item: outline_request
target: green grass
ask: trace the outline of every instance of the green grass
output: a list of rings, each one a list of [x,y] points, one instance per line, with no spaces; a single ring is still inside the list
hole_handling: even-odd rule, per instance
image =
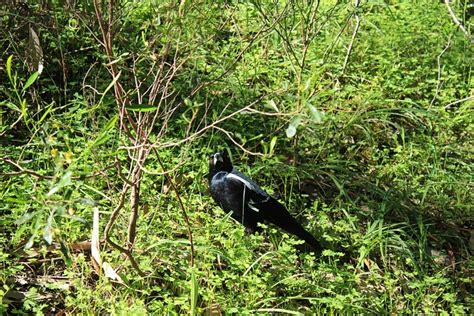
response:
[[[322,2],[314,26],[305,17],[313,7],[264,2],[199,4],[145,1],[133,4],[125,1],[118,11],[114,47],[122,85],[131,99],[138,99],[134,75],[148,88],[153,78],[145,76],[161,55],[166,56],[166,43],[178,52],[178,61],[186,60],[171,84],[172,97],[160,109],[177,104],[166,126],[161,120],[151,127],[151,140],[164,144],[180,141],[207,125],[254,102],[255,112],[244,111],[179,146],[157,147],[157,153],[176,185],[188,216],[194,244],[194,266],[190,265],[191,254],[187,223],[168,179],[164,176],[155,152],[148,157],[140,186],[141,193],[134,256],[145,275],[140,277],[124,254],[103,243],[100,255],[115,268],[125,283],[116,283],[94,270],[89,252],[76,249],[71,244],[91,239],[93,207],[99,207],[101,235],[115,207],[119,205],[124,181],[117,170],[126,175],[132,163],[125,148],[131,144],[120,126],[105,55],[92,33],[98,30],[92,6],[82,5],[80,17],[54,4],[48,9],[58,25],[54,28],[42,23],[41,4],[30,4],[31,21],[41,34],[46,70],[34,82],[26,66],[24,34],[4,31],[26,20],[7,7],[1,21],[5,51],[0,83],[0,205],[2,232],[0,239],[0,314],[49,314],[61,311],[71,314],[228,314],[389,313],[464,314],[473,306],[471,295],[473,199],[473,47],[453,22],[444,5],[429,2],[363,3],[357,10],[361,22],[344,75],[342,67],[355,25],[352,5]],[[234,164],[288,206],[292,214],[321,241],[325,249],[321,256],[299,250],[301,242],[270,225],[261,233],[250,235],[209,198],[206,178],[208,154],[229,146]],[[127,237],[130,204],[128,195],[112,231],[112,239],[122,245]],[[147,97],[134,105],[138,117],[149,101]],[[454,10],[461,16],[460,2],[452,2]],[[302,40],[302,28],[310,40]],[[193,89],[204,82],[199,92]]]

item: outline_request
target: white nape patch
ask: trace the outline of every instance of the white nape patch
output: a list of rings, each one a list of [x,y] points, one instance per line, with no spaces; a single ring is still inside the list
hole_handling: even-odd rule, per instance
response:
[[[254,186],[251,183],[244,179],[232,173],[230,173],[226,176],[235,179],[241,182],[249,189],[254,190]]]
[[[215,166],[217,163],[217,161],[223,162],[223,158],[222,157],[219,153],[215,153],[213,156],[213,165]]]

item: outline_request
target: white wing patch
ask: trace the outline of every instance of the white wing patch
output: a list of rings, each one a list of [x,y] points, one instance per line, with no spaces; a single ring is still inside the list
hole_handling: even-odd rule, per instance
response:
[[[260,210],[253,205],[251,204],[254,203],[251,199],[250,199],[248,203],[246,204],[248,205],[250,209],[254,210],[255,212],[259,212]]]
[[[232,173],[229,173],[227,176],[227,177],[235,179],[239,181],[245,185],[248,189],[254,190],[254,186],[251,183],[244,179],[240,177],[239,176]]]

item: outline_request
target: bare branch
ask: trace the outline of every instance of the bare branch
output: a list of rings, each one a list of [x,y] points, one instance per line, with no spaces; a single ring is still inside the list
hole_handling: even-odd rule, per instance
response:
[[[448,10],[448,11],[452,18],[454,22],[462,31],[468,39],[472,42],[474,42],[474,38],[470,36],[469,32],[466,29],[462,23],[457,17],[450,5],[450,1],[448,0],[444,0],[444,2]]]
[[[356,22],[349,46],[348,47],[342,69],[342,74],[344,74],[350,57],[352,50],[354,41],[360,26],[360,19],[357,13],[357,10],[360,4],[360,0],[356,0],[355,3],[355,7],[354,11]]]

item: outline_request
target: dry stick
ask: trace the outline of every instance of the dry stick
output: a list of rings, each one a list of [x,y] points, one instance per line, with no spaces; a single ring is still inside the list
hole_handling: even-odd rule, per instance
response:
[[[346,27],[349,23],[349,22],[352,17],[354,13],[353,11],[352,13],[348,15],[346,21],[345,19],[344,24],[342,27],[339,31],[334,40],[332,40],[332,42],[329,47],[327,47],[323,55],[323,62],[325,63],[329,55],[329,54],[333,49],[346,28]],[[333,8],[332,7],[331,13],[335,10],[338,5],[337,3]]]
[[[120,179],[126,183],[131,186],[134,184],[124,176],[121,170],[121,165],[120,161],[116,156],[115,158],[115,165],[117,169],[118,174]]]
[[[163,172],[153,172],[149,170],[142,166],[142,172],[152,176],[162,176],[166,174],[170,174],[174,172],[178,169],[182,167],[184,164],[184,162],[180,162],[174,167],[173,168]]]
[[[20,122],[23,118],[23,114],[20,114],[20,115],[17,120],[10,125],[4,132],[0,133],[0,136],[2,136],[6,134],[9,130],[13,129],[14,126]]]
[[[462,23],[457,17],[452,9],[450,5],[449,0],[444,0],[444,2],[448,9],[449,13],[451,16],[456,25],[460,28],[468,39],[472,42],[474,42],[474,38],[470,36],[469,32],[466,29]]]
[[[194,252],[195,254],[194,248],[193,237],[190,222],[185,208],[178,190],[177,189],[174,183],[169,174],[164,174],[164,175],[171,186],[176,195],[179,204],[181,209],[187,226],[188,234],[188,238],[190,243],[191,255],[190,261],[191,267],[194,267]],[[153,148],[155,154],[162,170],[165,171],[165,168],[163,164],[156,148]]]
[[[295,62],[298,63],[298,67],[302,68],[301,67],[298,62],[298,59],[292,45],[290,40],[288,38],[288,34],[283,34],[275,25],[277,24],[283,27],[283,30],[285,30],[284,26],[280,22],[284,17],[286,13],[288,8],[291,4],[290,0],[281,11],[280,15],[277,17],[275,19],[269,27],[268,29],[273,29],[278,35],[286,44],[282,46],[285,52],[288,57],[292,56],[294,59],[288,58],[290,59],[290,63],[292,68],[295,73],[296,69],[294,65]],[[270,17],[262,10],[260,6],[256,6],[256,8],[267,24],[270,24]]]
[[[99,41],[105,49],[105,52],[109,61],[107,69],[113,78],[118,78],[118,69],[117,64],[114,60],[113,55],[112,39],[113,9],[114,1],[110,0],[108,8],[109,14],[109,23],[106,31],[105,24],[101,10],[99,0],[94,0],[94,6],[95,12],[101,31],[103,41]],[[117,105],[119,109],[121,129],[126,133],[129,138],[133,138],[130,130],[127,125],[123,121],[124,117],[126,117],[128,122],[132,125],[133,129],[136,130],[136,125],[133,119],[125,108],[127,102],[124,90],[121,84],[116,80],[114,84],[114,93]]]
[[[352,50],[354,41],[357,34],[358,30],[360,26],[360,19],[356,11],[360,3],[359,4],[359,0],[356,0],[355,3],[355,10],[354,12],[356,20],[356,25],[354,29],[350,43],[345,58],[342,70],[342,74],[344,74],[350,57]]]

